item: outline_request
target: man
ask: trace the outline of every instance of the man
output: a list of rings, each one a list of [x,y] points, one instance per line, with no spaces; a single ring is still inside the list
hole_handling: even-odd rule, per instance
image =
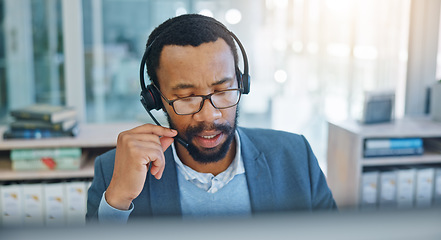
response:
[[[238,71],[238,56],[232,34],[222,25],[214,19],[199,15],[189,14],[170,19],[156,28],[148,38],[146,54],[148,74],[152,82],[151,88],[158,94],[162,108],[166,114],[171,128],[148,124],[123,132],[119,135],[116,149],[99,156],[95,162],[95,176],[88,194],[88,218],[105,222],[109,221],[126,222],[130,216],[148,216],[181,215],[185,217],[218,216],[244,216],[265,212],[299,210],[328,210],[336,208],[335,202],[309,145],[303,136],[278,131],[237,127],[237,104],[246,87]],[[177,134],[184,144],[174,141]]]

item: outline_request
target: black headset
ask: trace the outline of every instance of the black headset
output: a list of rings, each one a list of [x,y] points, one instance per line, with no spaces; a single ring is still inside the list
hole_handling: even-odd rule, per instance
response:
[[[143,106],[147,112],[157,125],[161,126],[159,122],[153,116],[150,111],[154,109],[159,111],[163,106],[161,96],[158,89],[152,83],[148,85],[145,84],[144,73],[146,63],[148,55],[151,50],[152,46],[155,42],[161,35],[160,33],[148,46],[145,51],[141,61],[140,68],[140,83],[141,87],[140,100]],[[250,79],[248,63],[247,55],[243,46],[236,35],[230,31],[221,23],[213,19],[200,19],[205,21],[209,21],[219,26],[231,36],[235,41],[239,47],[243,58],[244,70],[243,74],[237,67],[236,70],[236,77],[242,94],[248,94],[250,90]],[[188,147],[188,143],[181,138],[176,136],[175,139],[185,147]]]

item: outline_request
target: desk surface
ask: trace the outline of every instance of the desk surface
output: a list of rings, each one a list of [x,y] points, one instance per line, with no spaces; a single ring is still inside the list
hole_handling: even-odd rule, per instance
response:
[[[406,240],[425,239],[423,240],[441,239],[441,209],[430,209],[417,211],[362,213],[349,212],[312,214],[293,213],[277,214],[266,216],[258,216],[251,219],[222,219],[184,220],[162,218],[133,222],[127,225],[89,225],[85,227],[57,228],[36,228],[26,229],[8,228],[0,229],[0,239],[29,239],[38,240],[61,239],[65,240],[76,239],[104,239],[108,240],[133,239],[164,239],[182,240],[189,239],[194,240],[219,239],[223,240],[242,239],[262,239],[266,240],[277,239],[317,239],[321,240],[330,239],[348,240],[359,239],[373,240],[378,239],[391,240],[395,239]]]

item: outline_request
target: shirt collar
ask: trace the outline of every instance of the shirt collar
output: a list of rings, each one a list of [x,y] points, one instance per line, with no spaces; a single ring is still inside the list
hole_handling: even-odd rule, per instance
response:
[[[202,173],[198,172],[193,169],[182,163],[177,154],[174,144],[172,144],[172,150],[175,161],[177,165],[178,171],[184,176],[185,180],[190,181],[198,187],[208,192],[215,193],[233,179],[236,175],[240,174],[245,173],[245,170],[242,157],[241,156],[241,151],[240,138],[237,130],[235,131],[236,153],[235,157],[230,165],[227,169],[216,176],[210,173]]]

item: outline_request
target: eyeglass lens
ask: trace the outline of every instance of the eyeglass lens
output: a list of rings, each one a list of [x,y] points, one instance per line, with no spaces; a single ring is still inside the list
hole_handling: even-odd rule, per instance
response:
[[[190,114],[198,112],[201,108],[204,100],[204,96],[193,96],[191,97],[187,97],[174,101],[173,105],[175,110],[177,114]],[[240,94],[240,90],[225,90],[227,91],[218,92],[211,94],[211,102],[215,108],[221,109],[231,107],[237,104]]]

